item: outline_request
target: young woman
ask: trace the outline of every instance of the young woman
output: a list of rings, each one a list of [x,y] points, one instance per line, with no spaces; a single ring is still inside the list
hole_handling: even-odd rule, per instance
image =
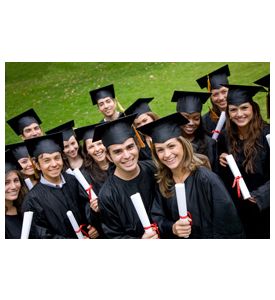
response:
[[[270,132],[269,125],[262,119],[259,106],[252,98],[258,91],[265,91],[264,88],[255,86],[227,85],[229,89],[226,127],[226,131],[219,141],[220,163],[222,167],[220,174],[229,190],[238,210],[248,238],[270,238],[270,182],[270,151],[266,136]],[[251,199],[243,200],[241,196],[239,198],[235,189],[231,189],[234,178],[227,164],[226,157],[228,154],[232,154],[234,158],[251,195]]]
[[[21,235],[22,226],[23,218],[21,212],[21,208],[22,202],[24,197],[27,192],[27,189],[25,185],[18,169],[20,167],[17,163],[10,150],[5,152],[5,239],[19,239]]]
[[[181,130],[180,126],[188,122],[181,114],[176,113],[153,122],[140,128],[140,131],[152,137],[153,145],[153,158],[157,168],[156,176],[158,184],[158,190],[151,213],[152,218],[158,225],[160,232],[160,237],[165,238],[189,237],[192,238],[240,238],[244,237],[243,229],[235,207],[224,185],[218,176],[208,169],[202,166],[202,161],[196,157],[193,151],[191,143],[181,136]],[[181,220],[179,214],[175,192],[175,183],[185,183],[187,204],[187,208],[190,214],[188,218]]]
[[[211,94],[211,93],[192,92],[180,91],[175,91],[172,98],[171,102],[177,102],[177,112],[181,113],[185,118],[189,121],[188,124],[182,126],[182,136],[191,142],[194,152],[197,153],[202,154],[208,157],[211,167],[214,172],[218,172],[218,163],[217,146],[216,141],[209,137],[206,133],[203,127],[201,117],[201,112],[203,104],[207,101]]]

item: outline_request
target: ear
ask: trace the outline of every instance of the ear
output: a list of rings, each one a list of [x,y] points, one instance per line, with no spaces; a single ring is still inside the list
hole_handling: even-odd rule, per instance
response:
[[[40,171],[41,171],[41,170],[38,160],[36,161],[38,162],[35,162],[33,161],[36,169]]]
[[[25,139],[23,135],[24,134],[21,134],[19,135],[22,140],[24,141]]]
[[[113,163],[113,161],[109,153],[109,151],[106,151],[106,155],[109,161]]]

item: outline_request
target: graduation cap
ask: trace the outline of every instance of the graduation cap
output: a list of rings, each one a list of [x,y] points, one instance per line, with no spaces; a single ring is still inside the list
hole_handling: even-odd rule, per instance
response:
[[[5,151],[5,173],[6,173],[13,170],[18,170],[22,169],[21,167],[15,158],[10,149],[9,149]]]
[[[74,135],[74,130],[72,129],[74,126],[74,120],[71,120],[52,129],[47,131],[46,134],[50,134],[60,132],[62,132],[63,140],[63,141],[67,141],[71,138],[70,137]]]
[[[253,96],[259,92],[265,92],[266,90],[261,86],[255,86],[237,85],[223,85],[229,89],[227,97],[227,100],[228,104],[235,105],[239,105],[248,102],[253,102]]]
[[[172,138],[175,138],[181,136],[181,126],[186,124],[190,122],[183,116],[179,113],[178,112],[173,114],[172,114],[147,124],[141,127],[139,127],[140,132],[151,137],[154,144],[155,143],[163,143]]]
[[[108,97],[110,97],[114,99],[115,97],[114,85],[112,84],[107,86],[93,90],[89,91],[93,105],[97,105],[97,101],[100,99]]]
[[[37,158],[40,154],[47,153],[51,154],[55,152],[62,152],[64,147],[63,144],[63,139],[62,134],[62,132],[55,133],[35,138],[27,140],[25,142],[27,148],[30,156],[33,157]]]
[[[209,92],[213,89],[218,89],[222,87],[222,85],[230,83],[228,82],[228,78],[230,75],[230,73],[228,65],[226,65],[222,67],[200,78],[196,80],[199,85],[201,89],[206,87],[207,88]]]
[[[180,91],[174,91],[174,93],[171,102],[177,102],[177,112],[183,112],[188,113],[201,112],[203,104],[204,104],[211,95],[211,93],[196,92]]]
[[[5,146],[6,150],[8,149],[11,150],[12,153],[16,160],[18,161],[19,159],[29,157],[29,154],[25,143],[24,142],[20,142],[22,143],[10,144]]]
[[[263,86],[267,88],[270,88],[270,74],[266,75],[263,77],[253,82],[255,83],[255,84]]]
[[[34,123],[37,123],[38,125],[42,123],[40,119],[36,113],[33,109],[30,109],[8,120],[7,122],[17,135],[21,135],[23,133],[23,129],[28,126]]]
[[[150,112],[151,110],[148,104],[150,102],[155,98],[153,97],[149,98],[140,98],[138,99],[132,104],[124,111],[125,115],[136,114],[137,114],[137,117],[144,113]]]
[[[75,129],[75,133],[78,140],[84,140],[84,141],[88,139],[93,139],[94,135],[95,127],[103,123],[98,123],[96,124],[90,125],[82,127]]]
[[[93,139],[94,142],[100,140],[102,140],[103,143],[106,148],[114,144],[121,144],[125,142],[128,138],[136,136],[135,135],[135,133],[133,127],[132,129],[132,124],[135,118],[136,118],[136,114],[135,114],[120,118],[110,122],[104,123],[101,125],[95,127],[95,129]]]

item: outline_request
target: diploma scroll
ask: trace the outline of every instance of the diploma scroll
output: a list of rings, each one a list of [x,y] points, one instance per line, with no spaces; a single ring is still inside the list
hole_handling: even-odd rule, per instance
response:
[[[69,167],[66,171],[66,173],[71,175],[75,176],[74,171],[70,168]]]
[[[147,214],[142,200],[139,192],[130,196],[137,213],[142,224],[144,228],[146,233],[149,233],[153,231],[153,230],[151,227],[151,225]]]
[[[266,137],[269,147],[270,147],[270,134],[267,134]]]
[[[97,197],[97,196],[94,192],[89,184],[86,180],[81,171],[77,168],[73,170],[73,172],[76,178],[84,189],[85,189],[88,194],[90,198],[90,201],[96,199]]]
[[[216,127],[216,128],[213,132],[212,139],[218,140],[216,139],[218,138],[220,131],[221,131],[226,120],[226,115],[224,111],[222,111]]]
[[[34,186],[30,179],[31,178],[28,178],[24,179],[24,180],[29,190],[31,190],[33,187]]]
[[[179,214],[180,219],[183,220],[187,218],[188,216],[187,210],[186,197],[185,184],[183,183],[179,183],[175,184],[177,202],[178,206]],[[189,237],[184,237],[187,238]]]
[[[30,231],[32,221],[33,217],[33,212],[31,211],[26,211],[28,212],[24,212],[23,223],[21,233],[21,239],[28,239]]]
[[[233,173],[235,180],[237,179],[239,181],[239,185],[241,193],[242,193],[243,199],[247,199],[251,197],[250,193],[243,178],[241,174],[234,158],[232,154],[226,156],[226,159],[230,168],[232,173]]]
[[[81,231],[80,232],[80,228],[72,212],[73,211],[67,211],[67,213],[66,213],[75,232],[79,240],[80,239],[84,239],[84,237]]]

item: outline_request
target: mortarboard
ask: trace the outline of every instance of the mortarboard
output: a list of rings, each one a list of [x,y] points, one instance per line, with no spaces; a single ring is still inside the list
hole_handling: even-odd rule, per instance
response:
[[[124,111],[125,115],[136,114],[137,114],[137,117],[144,113],[148,112],[152,111],[151,110],[148,104],[150,102],[155,98],[153,97],[149,98],[140,98],[138,99],[132,104]]]
[[[29,155],[25,142],[23,142],[19,143],[6,145],[6,147],[4,148],[11,150],[12,153],[16,160],[18,161],[19,159],[29,157]]]
[[[79,141],[82,140],[93,139],[94,135],[95,127],[103,123],[98,123],[96,124],[90,125],[82,127],[75,129],[75,133],[77,138]]]
[[[62,132],[63,140],[63,141],[67,141],[71,138],[70,137],[74,135],[74,130],[72,129],[74,126],[74,120],[71,120],[52,129],[47,131],[46,134],[50,134],[60,132]]]
[[[22,169],[21,167],[15,158],[10,149],[9,149],[5,151],[5,173],[6,173],[13,170],[18,170]]]
[[[95,127],[95,129],[93,139],[94,142],[100,140],[102,140],[103,143],[106,148],[113,144],[121,144],[125,142],[128,138],[136,136],[135,135],[135,133],[133,127],[132,129],[132,124],[135,118],[136,118],[136,114],[135,114],[120,118],[110,122],[104,123],[101,125]]]
[[[223,85],[228,88],[229,88],[227,98],[228,106],[229,104],[234,105],[239,105],[248,102],[252,102],[253,100],[253,96],[259,92],[263,92],[266,91],[263,87],[259,86],[255,86],[237,85]]]
[[[263,77],[253,82],[255,83],[255,84],[263,86],[267,88],[270,88],[270,74],[266,75]]]
[[[207,88],[209,92],[213,89],[218,89],[222,87],[224,85],[229,83],[228,80],[229,75],[230,77],[230,73],[228,65],[226,65],[222,67],[200,78],[196,80],[199,85],[201,89],[206,87]]]
[[[139,127],[139,131],[146,135],[150,136],[152,139],[153,143],[163,143],[172,138],[175,138],[181,136],[182,131],[180,126],[181,126],[186,124],[190,122],[183,116],[179,113],[177,113],[179,112],[172,114],[145,125],[141,127]]]
[[[93,105],[97,105],[97,101],[100,99],[108,97],[110,97],[114,99],[115,97],[114,85],[112,84],[107,86],[93,90],[89,91]]]
[[[201,112],[203,104],[204,104],[211,95],[211,93],[196,92],[180,91],[174,91],[174,93],[171,102],[177,102],[177,112],[183,112],[188,113]]]
[[[63,141],[62,132],[57,132],[59,133],[55,133],[35,138],[27,140],[25,142],[27,148],[30,156],[33,157],[37,158],[40,154],[44,153],[48,153],[50,154],[56,152],[62,152],[64,147],[63,145]]]
[[[8,120],[7,122],[17,135],[21,135],[23,133],[23,129],[33,123],[41,124],[42,123],[40,119],[36,113],[33,109],[30,109]]]

